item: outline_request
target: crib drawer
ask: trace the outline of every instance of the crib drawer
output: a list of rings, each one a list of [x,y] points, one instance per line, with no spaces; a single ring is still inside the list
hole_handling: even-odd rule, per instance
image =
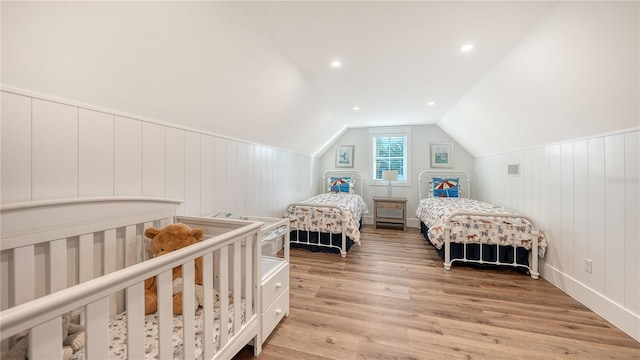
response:
[[[270,306],[289,286],[289,272],[288,263],[284,262],[281,262],[275,266],[267,273],[263,276],[262,283],[262,308],[264,309]]]
[[[268,337],[277,325],[283,318],[284,316],[288,314],[289,304],[289,289],[287,286],[284,290],[271,306],[268,307],[262,314],[262,341],[264,342]]]

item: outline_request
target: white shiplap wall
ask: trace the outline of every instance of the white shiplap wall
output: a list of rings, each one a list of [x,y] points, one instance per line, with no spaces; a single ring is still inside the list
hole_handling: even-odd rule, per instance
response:
[[[640,164],[639,130],[629,131],[503,154],[476,158],[476,196],[481,200],[502,205],[532,216],[549,239],[550,248],[545,257],[542,270],[543,277],[640,341]],[[521,164],[521,176],[507,176],[507,164]],[[585,259],[592,260],[592,273],[585,271]]]
[[[219,211],[226,211],[242,214],[281,217],[287,204],[300,200],[312,194],[313,185],[311,167],[314,161],[312,157],[187,129],[179,128],[149,120],[124,116],[115,112],[32,95],[6,91],[2,91],[1,134],[1,200],[2,204],[62,198],[105,196],[142,196],[184,199],[184,213],[190,215],[206,215]]]

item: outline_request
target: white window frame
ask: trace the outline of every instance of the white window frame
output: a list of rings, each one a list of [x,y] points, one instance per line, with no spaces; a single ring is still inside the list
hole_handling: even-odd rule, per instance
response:
[[[391,182],[393,186],[411,186],[411,138],[412,126],[403,126],[401,127],[383,127],[371,128],[369,129],[370,137],[371,159],[371,166],[370,173],[372,185],[383,186],[388,186],[390,182],[376,179],[376,137],[385,137],[389,136],[398,137],[406,137],[406,152],[404,158],[405,179]]]

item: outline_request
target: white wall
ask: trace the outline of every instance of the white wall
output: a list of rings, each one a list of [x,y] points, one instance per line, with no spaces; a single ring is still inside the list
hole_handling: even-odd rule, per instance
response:
[[[180,125],[188,128],[310,155],[342,127],[325,106],[322,99],[310,85],[304,76],[256,26],[255,22],[245,14],[241,4],[232,2],[192,1],[39,1],[35,2],[1,1],[2,89],[17,89],[56,97],[137,116]],[[308,131],[319,135],[315,137],[298,136]]]
[[[532,216],[549,240],[549,248],[540,269],[543,277],[635,338],[640,341],[640,146],[640,130],[602,136],[598,136],[519,151],[478,158],[476,165],[478,198],[482,200],[499,204]],[[521,164],[521,177],[507,176],[507,164]],[[585,259],[592,260],[592,273],[585,271]]]
[[[206,215],[221,211],[253,215],[281,217],[287,204],[307,197],[314,187],[312,176],[313,157],[184,129],[161,123],[122,116],[115,112],[100,111],[70,102],[61,102],[2,91],[1,96],[1,204],[63,198],[106,196],[141,196],[171,198],[184,200],[184,213],[190,215]]]
[[[470,177],[474,179],[474,158],[461,145],[456,142],[436,125],[416,125],[410,126],[411,132],[410,167],[408,171],[411,186],[392,186],[392,197],[407,197],[407,216],[408,226],[419,227],[419,222],[415,217],[415,213],[418,203],[418,191],[419,187],[418,178],[421,171],[430,169],[430,143],[454,143],[453,169],[466,171]],[[364,199],[369,209],[373,208],[373,196],[388,196],[388,187],[384,185],[372,185],[373,171],[373,153],[370,128],[352,128],[343,133],[327,151],[321,156],[320,161],[322,171],[335,169],[335,145],[354,145],[354,168],[348,170],[358,170],[363,173],[365,186]],[[365,216],[365,223],[373,224],[373,214],[371,210],[369,214]]]
[[[601,134],[631,129],[639,127],[640,71],[640,2],[595,1],[591,2],[559,2],[504,59],[477,84],[438,124],[449,134],[461,143],[475,156],[489,155]]]

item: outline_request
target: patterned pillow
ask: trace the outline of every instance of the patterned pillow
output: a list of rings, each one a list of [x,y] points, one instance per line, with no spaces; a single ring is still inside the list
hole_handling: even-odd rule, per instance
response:
[[[433,197],[459,197],[459,178],[433,178]]]
[[[331,177],[329,190],[332,192],[341,192],[350,193],[351,191],[351,178],[349,177]]]

